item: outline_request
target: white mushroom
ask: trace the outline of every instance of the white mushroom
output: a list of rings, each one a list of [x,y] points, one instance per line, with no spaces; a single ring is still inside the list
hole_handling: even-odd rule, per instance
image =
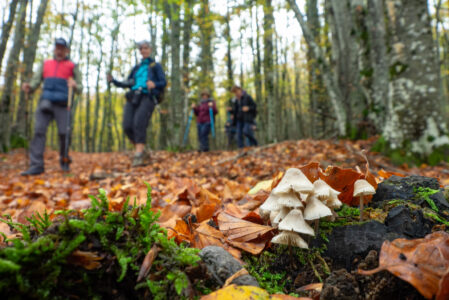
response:
[[[335,193],[339,194],[339,192],[334,189],[323,180],[322,179],[318,179],[313,183],[314,187],[313,193],[319,200],[324,201],[328,200],[331,196],[331,193]]]
[[[310,181],[304,174],[301,170],[295,168],[291,168],[286,171],[284,176],[277,186],[272,192],[275,194],[289,193],[291,191],[299,193],[311,193],[313,190],[313,185]]]
[[[269,215],[269,218],[272,225],[274,224],[274,221],[276,217],[280,212],[279,210],[273,210],[275,211],[271,211]]]
[[[353,196],[355,197],[359,197],[360,221],[361,220],[363,220],[363,214],[364,196],[373,195],[376,193],[375,189],[369,182],[364,179],[358,179],[354,184],[354,191]]]
[[[291,209],[288,207],[283,207],[276,216],[271,222],[271,223],[274,227],[278,227],[279,224],[285,217],[290,211]]]
[[[279,230],[292,231],[309,235],[314,236],[314,231],[305,221],[302,214],[301,210],[297,209],[292,209],[289,213],[279,224],[278,228]]]
[[[282,207],[287,206],[285,207],[295,208],[304,207],[303,203],[301,201],[297,195],[293,192],[291,192],[289,193],[279,194],[278,197],[278,204]]]
[[[310,195],[308,198],[306,207],[304,211],[304,219],[309,221],[314,220],[319,220],[319,219],[324,217],[331,216],[332,214],[331,210],[324,204],[319,200],[317,198],[315,195]]]
[[[307,244],[300,236],[300,235],[294,232],[286,231],[282,231],[282,232],[274,237],[271,241],[272,243],[281,244],[303,248],[308,249],[308,245]]]
[[[260,214],[264,219],[268,217],[272,211],[279,210],[281,209],[281,207],[278,202],[279,198],[280,197],[274,194],[272,192],[267,199],[265,201],[259,208],[259,212]]]
[[[325,203],[327,206],[333,209],[339,208],[342,206],[342,202],[338,199],[338,194],[339,196],[340,192],[333,190],[330,191],[330,196],[328,200]]]

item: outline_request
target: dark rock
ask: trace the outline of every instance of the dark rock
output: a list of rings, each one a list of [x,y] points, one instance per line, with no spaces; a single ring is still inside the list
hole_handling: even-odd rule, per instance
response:
[[[379,184],[375,194],[370,205],[374,207],[384,207],[385,203],[391,200],[404,200],[411,201],[416,204],[422,206],[430,207],[425,198],[421,197],[417,191],[420,188],[429,188],[434,190],[438,190],[440,189],[438,181],[436,178],[432,178],[420,176],[415,176],[403,177],[393,176]],[[449,204],[442,191],[429,196],[435,203],[439,210],[449,210]]]
[[[423,214],[421,210],[415,211],[411,211],[408,207],[404,206],[397,206],[390,210],[387,217],[385,221],[385,225],[387,226],[387,232],[392,232],[396,233],[401,236],[412,239],[415,238],[422,238],[427,234],[431,233],[432,222],[424,218]]]
[[[322,291],[320,297],[321,300],[332,300],[330,299],[349,300],[358,299],[360,292],[358,284],[354,276],[346,271],[345,269],[341,269],[332,272],[330,276],[325,280]]]
[[[238,271],[243,268],[241,264],[230,254],[227,251],[220,247],[214,246],[208,246],[203,248],[199,254],[202,259],[206,265],[209,272],[216,281],[221,285],[223,285],[227,279],[233,275]],[[247,285],[260,287],[256,279],[250,275],[243,275],[234,279],[232,282],[237,285]]]
[[[430,195],[429,198],[434,201],[439,210],[448,210],[449,208],[449,204],[447,200],[444,195],[443,191],[440,191],[440,192]]]
[[[329,236],[329,242],[327,246],[327,251],[326,255],[332,259],[334,268],[345,268],[348,270],[354,269],[356,261],[366,257],[370,250],[374,250],[379,251],[383,242],[386,240],[392,240],[401,236],[394,232],[388,232],[387,227],[382,223],[375,221],[371,221],[360,225],[351,225],[339,227],[336,227]]]

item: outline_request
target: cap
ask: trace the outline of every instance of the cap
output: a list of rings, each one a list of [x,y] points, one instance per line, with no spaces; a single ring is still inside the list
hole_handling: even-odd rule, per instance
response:
[[[210,93],[208,89],[203,89],[201,92],[201,96],[206,95],[210,96]]]
[[[56,38],[55,41],[55,45],[61,45],[67,48],[68,48],[68,44],[66,40],[63,38]]]
[[[146,45],[151,48],[151,44],[149,40],[141,40],[143,41],[136,42],[137,49],[138,48],[139,48],[143,46],[144,45]]]

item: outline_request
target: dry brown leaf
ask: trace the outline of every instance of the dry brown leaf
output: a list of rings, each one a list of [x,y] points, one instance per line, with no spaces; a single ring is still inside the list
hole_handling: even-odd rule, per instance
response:
[[[137,282],[140,282],[143,278],[147,277],[150,271],[152,265],[157,255],[160,250],[160,248],[155,244],[149,251],[145,257],[138,274]]]
[[[246,221],[232,216],[223,212],[217,217],[219,227],[222,232],[231,240],[239,242],[249,242],[258,239],[263,239],[266,235],[274,230],[274,228]]]
[[[67,257],[67,262],[70,264],[80,266],[88,270],[93,270],[101,267],[101,263],[99,261],[103,259],[103,257],[97,255],[96,253],[87,251],[75,250]]]
[[[379,267],[368,271],[359,269],[359,273],[366,275],[370,275],[383,270],[387,270],[396,276],[408,282],[412,285],[425,297],[430,299],[437,295],[437,299],[448,299],[444,297],[449,293],[448,279],[449,269],[449,234],[442,231],[431,233],[422,239],[409,240],[405,239],[397,239],[391,242],[385,241],[382,246],[379,258]]]

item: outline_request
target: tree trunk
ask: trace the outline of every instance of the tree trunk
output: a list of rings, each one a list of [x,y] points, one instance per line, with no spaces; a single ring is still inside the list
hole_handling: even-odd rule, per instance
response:
[[[313,35],[304,20],[304,18],[295,1],[296,0],[287,0],[290,6],[293,10],[298,21],[302,29],[305,40],[312,49],[315,60],[319,62],[320,69],[326,89],[334,111],[337,121],[338,132],[340,136],[346,136],[346,115],[342,105],[343,105],[343,97],[336,80],[332,75],[330,66],[325,57],[321,48],[314,40]]]
[[[27,4],[28,0],[21,0],[18,19],[16,21],[13,44],[9,54],[7,65],[4,88],[0,101],[0,151],[5,151],[9,148],[11,123],[12,120],[11,115],[11,108],[14,102],[14,90],[19,64],[19,56],[24,44],[25,24]]]
[[[9,5],[9,16],[7,21],[2,26],[2,31],[0,45],[0,73],[1,75],[1,71],[3,59],[6,49],[7,44],[9,39],[10,33],[14,20],[16,12],[17,5],[19,1],[20,0],[12,0]]]
[[[369,35],[370,53],[371,66],[373,71],[371,77],[372,81],[371,88],[373,103],[374,107],[370,109],[372,115],[371,117],[374,121],[377,128],[381,130],[385,123],[386,111],[388,104],[389,74],[385,19],[383,0],[368,0],[366,21]]]
[[[160,113],[160,121],[159,144],[159,148],[166,149],[169,145],[169,133],[170,135],[168,113]],[[161,62],[165,71],[167,69],[168,53],[167,49],[169,44],[169,36],[167,22],[165,15],[163,19],[162,30],[162,57]],[[162,110],[168,111],[168,100],[162,103]]]
[[[101,68],[103,60],[102,39],[99,34],[97,40],[99,44],[98,50],[100,48],[100,58],[97,64],[97,74],[95,92],[95,107],[94,112],[93,127],[91,135],[91,152],[97,151],[99,153],[101,145],[97,143],[98,133],[97,135],[99,121],[101,100],[100,93],[100,84]]]
[[[27,41],[23,53],[23,65],[25,69],[21,76],[21,82],[28,82],[31,78],[33,70],[33,65],[35,60],[38,40],[39,40],[40,32],[48,2],[48,0],[41,0],[37,13],[36,20],[31,29],[27,37]],[[25,94],[21,89],[20,91],[20,98],[18,107],[16,115],[16,123],[14,127],[14,133],[20,135],[24,136],[27,131],[26,126],[27,122],[22,121],[29,118],[29,111],[26,109],[30,106],[26,103]]]
[[[265,94],[268,112],[268,142],[275,142],[279,139],[276,134],[276,109],[274,83],[275,78],[273,62],[273,42],[274,20],[273,11],[272,0],[266,0],[264,7],[264,61],[263,66],[264,72],[265,90]]]
[[[445,135],[446,127],[441,114],[439,95],[439,68],[437,64],[435,44],[433,40],[428,9],[426,1],[414,0],[388,0],[387,4],[392,40],[392,60],[390,66],[391,81],[390,86],[390,99],[387,122],[384,131],[384,136],[392,149],[404,147],[410,143],[411,152],[427,156],[437,147],[449,144],[449,138]]]

